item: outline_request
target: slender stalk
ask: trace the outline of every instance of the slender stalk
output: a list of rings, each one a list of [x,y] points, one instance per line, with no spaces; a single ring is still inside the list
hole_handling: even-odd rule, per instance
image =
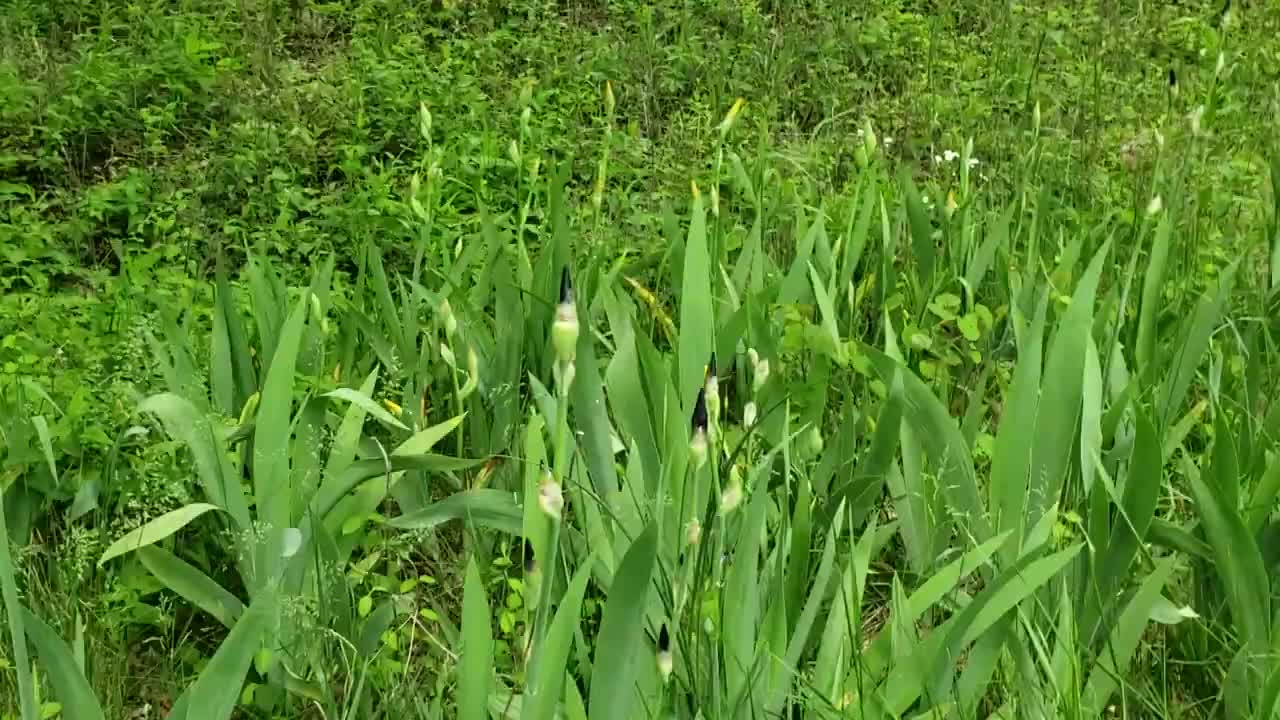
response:
[[[9,548],[9,539],[4,504],[4,492],[0,489],[0,585],[7,614],[12,643],[22,720],[34,720],[38,717],[24,628],[13,566]]]

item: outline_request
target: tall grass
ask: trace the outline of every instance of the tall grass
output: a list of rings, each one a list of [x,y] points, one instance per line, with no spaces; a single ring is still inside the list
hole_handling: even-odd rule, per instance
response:
[[[1228,717],[1272,717],[1279,692],[1271,587],[1280,407],[1273,404],[1275,271],[1250,260],[1280,252],[1274,224],[1241,259],[1199,274],[1184,258],[1191,212],[1186,167],[1168,167],[1145,219],[1084,225],[1062,218],[1032,184],[1036,139],[1024,185],[1004,204],[982,196],[963,168],[954,187],[930,206],[910,174],[892,166],[868,124],[857,178],[843,194],[793,184],[763,158],[751,165],[715,146],[712,178],[691,186],[687,211],[660,272],[638,281],[592,242],[591,228],[610,221],[598,199],[588,220],[573,215],[565,199],[567,166],[518,162],[524,203],[514,224],[484,209],[478,234],[459,242],[433,230],[443,180],[428,173],[411,198],[423,228],[409,275],[389,270],[376,243],[362,249],[354,277],[335,284],[333,259],[319,263],[308,286],[291,288],[266,257],[251,257],[238,284],[220,272],[209,342],[192,341],[199,321],[189,314],[153,343],[167,389],[140,402],[138,416],[186,447],[200,499],[113,540],[98,565],[137,561],[161,584],[227,630],[216,651],[174,704],[169,717],[232,718],[237,708],[366,718],[406,700],[373,676],[387,633],[415,615],[396,591],[358,596],[346,571],[383,538],[404,531],[459,548],[460,599],[424,654],[440,664],[443,689],[416,710],[424,716],[565,718],[691,717],[1032,717],[1169,716],[1184,683],[1222,679],[1221,692],[1199,693]],[[86,680],[99,672],[21,603],[7,543],[0,564],[23,720],[39,717],[35,696],[56,698],[65,717],[105,717]],[[1204,662],[1199,678],[1159,678],[1134,663],[1156,651]],[[512,632],[495,633],[496,581],[520,595]],[[184,552],[183,537],[219,537],[216,562]],[[1165,152],[1195,152],[1196,137],[1177,135]],[[604,193],[610,146],[602,147],[595,193]],[[532,211],[549,219],[536,231],[526,224]],[[718,142],[734,131],[735,103]],[[514,547],[523,573],[506,570]]]

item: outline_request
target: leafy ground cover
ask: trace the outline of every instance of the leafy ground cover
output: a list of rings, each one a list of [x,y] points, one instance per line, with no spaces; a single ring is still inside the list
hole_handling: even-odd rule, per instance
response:
[[[444,1],[6,2],[0,15],[0,583],[0,718],[736,717],[1273,717],[1280,691],[1275,648],[1279,405],[1280,167],[1273,121],[1280,110],[1280,13],[1258,4],[955,3]]]

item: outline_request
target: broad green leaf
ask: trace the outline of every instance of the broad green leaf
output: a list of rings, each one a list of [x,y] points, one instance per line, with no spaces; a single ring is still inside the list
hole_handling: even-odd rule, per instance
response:
[[[971,454],[958,425],[938,398],[920,378],[889,356],[872,347],[864,345],[863,349],[885,384],[892,382],[895,373],[901,373],[905,400],[903,422],[914,429],[929,458],[930,467],[936,469],[937,482],[955,515],[960,536],[981,543],[993,535],[985,505],[982,501]]]
[[[1038,559],[1033,552],[1023,556],[1012,566],[999,575],[975,597],[959,615],[947,622],[945,635],[941,632],[935,633],[921,648],[932,667],[929,697],[934,698],[946,697],[953,667],[969,644],[984,633],[1003,616],[1054,578],[1078,553],[1082,546],[1078,544]],[[892,699],[889,705],[897,711],[903,711],[921,689],[912,689],[909,684],[895,682],[891,674],[888,686]]]
[[[682,408],[692,409],[697,390],[703,384],[706,365],[714,348],[715,334],[711,285],[711,267],[707,243],[705,212],[702,198],[695,188],[683,267],[680,315],[679,347],[679,400]]]
[[[458,681],[458,719],[463,720],[487,720],[488,697],[492,682],[493,642],[489,608],[486,600],[484,588],[474,556],[468,562],[464,587],[462,630],[462,645]]]
[[[572,429],[584,456],[592,487],[597,495],[607,503],[609,498],[618,485],[611,442],[612,430],[605,402],[603,381],[601,377],[595,350],[595,334],[589,330],[589,321],[583,324],[588,330],[579,333],[576,355],[576,373],[570,392],[571,405],[573,417]],[[590,318],[586,308],[579,308],[585,311],[579,317]]]
[[[56,486],[59,482],[59,478],[49,429],[47,421],[44,416],[36,416],[32,418],[32,423],[36,430],[43,454],[52,479]]]
[[[619,566],[610,585],[599,631],[595,639],[595,650],[589,701],[590,718],[630,717],[630,709],[636,697],[635,689],[637,661],[641,656],[648,656],[644,639],[645,616],[657,546],[657,527],[651,524],[630,547]]]
[[[1157,394],[1159,417],[1162,423],[1169,421],[1180,408],[1200,364],[1208,348],[1234,284],[1234,278],[1238,265],[1238,260],[1223,270],[1219,276],[1216,286],[1206,291],[1199,301],[1186,329],[1179,337],[1170,363],[1171,368]]]
[[[397,419],[393,415],[367,395],[357,390],[349,388],[339,388],[322,395],[326,397],[340,399],[359,406],[367,413],[373,416],[382,423],[401,430],[407,431],[410,429]]]
[[[152,546],[138,549],[139,558],[152,574],[171,590],[211,615],[228,628],[233,627],[243,613],[245,607],[237,598],[198,569],[166,550]]]
[[[834,566],[837,541],[842,529],[843,511],[841,507],[836,514],[837,521],[830,526],[823,548],[823,553],[809,593],[786,647],[786,653],[781,663],[774,661],[770,700],[766,708],[771,717],[777,715],[791,689],[793,670],[800,666],[801,657],[809,645],[809,636],[822,605],[827,600],[827,590]]]
[[[1243,640],[1255,653],[1262,655],[1270,651],[1271,609],[1269,584],[1259,580],[1267,577],[1266,568],[1254,537],[1248,533],[1238,512],[1224,503],[1222,497],[1201,479],[1192,477],[1191,488],[1205,535],[1212,549],[1219,578],[1224,587],[1234,622],[1241,626]]]
[[[1026,527],[1033,525],[1061,495],[1076,440],[1081,415],[1086,354],[1092,331],[1096,290],[1104,263],[1111,247],[1108,241],[1098,250],[1081,280],[1059,325],[1045,360],[1044,376],[1037,409],[1035,437],[1031,447],[1032,457],[1028,480],[1028,497]]]
[[[1081,698],[1083,705],[1083,717],[1101,717],[1112,694],[1118,686],[1146,628],[1153,607],[1161,598],[1161,594],[1179,558],[1171,556],[1159,561],[1153,571],[1145,579],[1118,619],[1108,642],[1099,654],[1097,664],[1090,674]]]
[[[37,720],[37,709],[27,645],[24,639],[26,633],[23,618],[27,610],[20,605],[13,563],[10,552],[10,540],[5,503],[6,488],[0,487],[0,596],[5,607],[14,664],[18,698],[22,720]]]
[[[1088,592],[1083,603],[1087,610],[1082,619],[1081,628],[1082,636],[1088,641],[1094,637],[1095,623],[1110,612],[1110,607],[1097,607],[1098,598],[1112,599],[1131,575],[1130,566],[1151,526],[1160,494],[1163,488],[1159,438],[1153,422],[1144,412],[1138,412],[1136,419],[1136,438],[1122,497],[1115,499],[1120,511],[1109,538],[1093,537],[1094,543],[1101,544],[1105,539],[1096,563],[1094,581],[1097,587]]]
[[[522,520],[522,511],[511,492],[492,489],[472,489],[459,492],[420,510],[388,520],[387,525],[398,528],[419,530],[429,529],[448,521],[458,519],[468,523],[490,528],[514,535],[520,535]]]
[[[582,564],[569,584],[540,647],[535,647],[536,667],[524,699],[525,704],[521,716],[523,720],[552,720],[562,694],[570,648],[579,625],[581,602],[595,560],[593,552]]]
[[[365,410],[359,404],[350,404],[333,434],[325,469],[325,478],[332,477],[345,468],[355,459],[366,416]],[[379,372],[376,367],[366,377],[358,390],[366,396],[371,395],[377,382]]]
[[[1006,532],[968,551],[933,574],[906,599],[906,617],[901,620],[907,623],[914,623],[925,613],[955,591],[961,581],[981,568],[985,568],[992,555],[1011,537],[1011,533]],[[867,670],[874,676],[886,670],[890,660],[889,633],[881,633],[863,655]]]
[[[1019,554],[1027,527],[1028,475],[1031,466],[1035,421],[1038,409],[1041,378],[1043,337],[1048,296],[1042,293],[1029,327],[1019,334],[1018,360],[1013,371],[1013,382],[1004,402],[1004,411],[996,434],[989,490],[996,521],[996,529],[1014,531],[1015,538],[1001,555],[1009,563]],[[1021,323],[1016,307],[1011,308],[1015,325]]]
[[[99,568],[110,560],[134,550],[150,545],[168,537],[184,527],[193,520],[206,512],[219,509],[216,505],[205,503],[191,503],[156,518],[119,538],[108,547],[98,561]]]
[[[293,492],[289,456],[292,431],[293,386],[297,359],[309,306],[308,298],[304,295],[298,301],[283,328],[264,383],[257,415],[253,446],[253,479],[257,521],[273,528],[283,528],[291,526]],[[257,562],[256,584],[276,577],[280,553],[267,542]]]
[[[1139,312],[1137,339],[1134,350],[1137,371],[1147,377],[1154,377],[1156,353],[1156,323],[1159,312],[1164,306],[1163,290],[1172,230],[1172,219],[1170,213],[1163,213],[1155,234],[1146,270],[1143,274],[1143,282]]]
[[[139,405],[139,411],[157,416],[170,436],[184,443],[192,453],[198,477],[207,497],[212,503],[225,509],[231,517],[238,531],[248,530],[251,524],[248,506],[236,474],[229,460],[226,445],[218,428],[214,427],[209,418],[186,399],[171,393],[161,393],[148,398]]]
[[[168,717],[172,720],[228,720],[234,710],[246,676],[255,656],[262,647],[264,637],[276,618],[278,599],[274,591],[268,590],[259,594],[228,635],[195,681],[176,701]]]
[[[465,413],[417,432],[394,449],[391,455],[420,455],[428,452],[442,439],[452,433],[465,418]]]
[[[63,717],[89,720],[104,719],[105,715],[73,654],[66,644],[48,624],[26,608],[22,609],[26,633],[41,660],[49,681],[53,687],[54,695],[62,706]]]

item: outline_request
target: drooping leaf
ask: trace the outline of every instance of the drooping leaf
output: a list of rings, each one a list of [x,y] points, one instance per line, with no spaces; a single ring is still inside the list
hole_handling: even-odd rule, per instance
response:
[[[218,506],[208,503],[192,503],[164,514],[152,520],[119,538],[108,547],[98,561],[99,568],[113,558],[152,544],[170,536],[184,527],[196,518],[212,510],[218,510]]]

